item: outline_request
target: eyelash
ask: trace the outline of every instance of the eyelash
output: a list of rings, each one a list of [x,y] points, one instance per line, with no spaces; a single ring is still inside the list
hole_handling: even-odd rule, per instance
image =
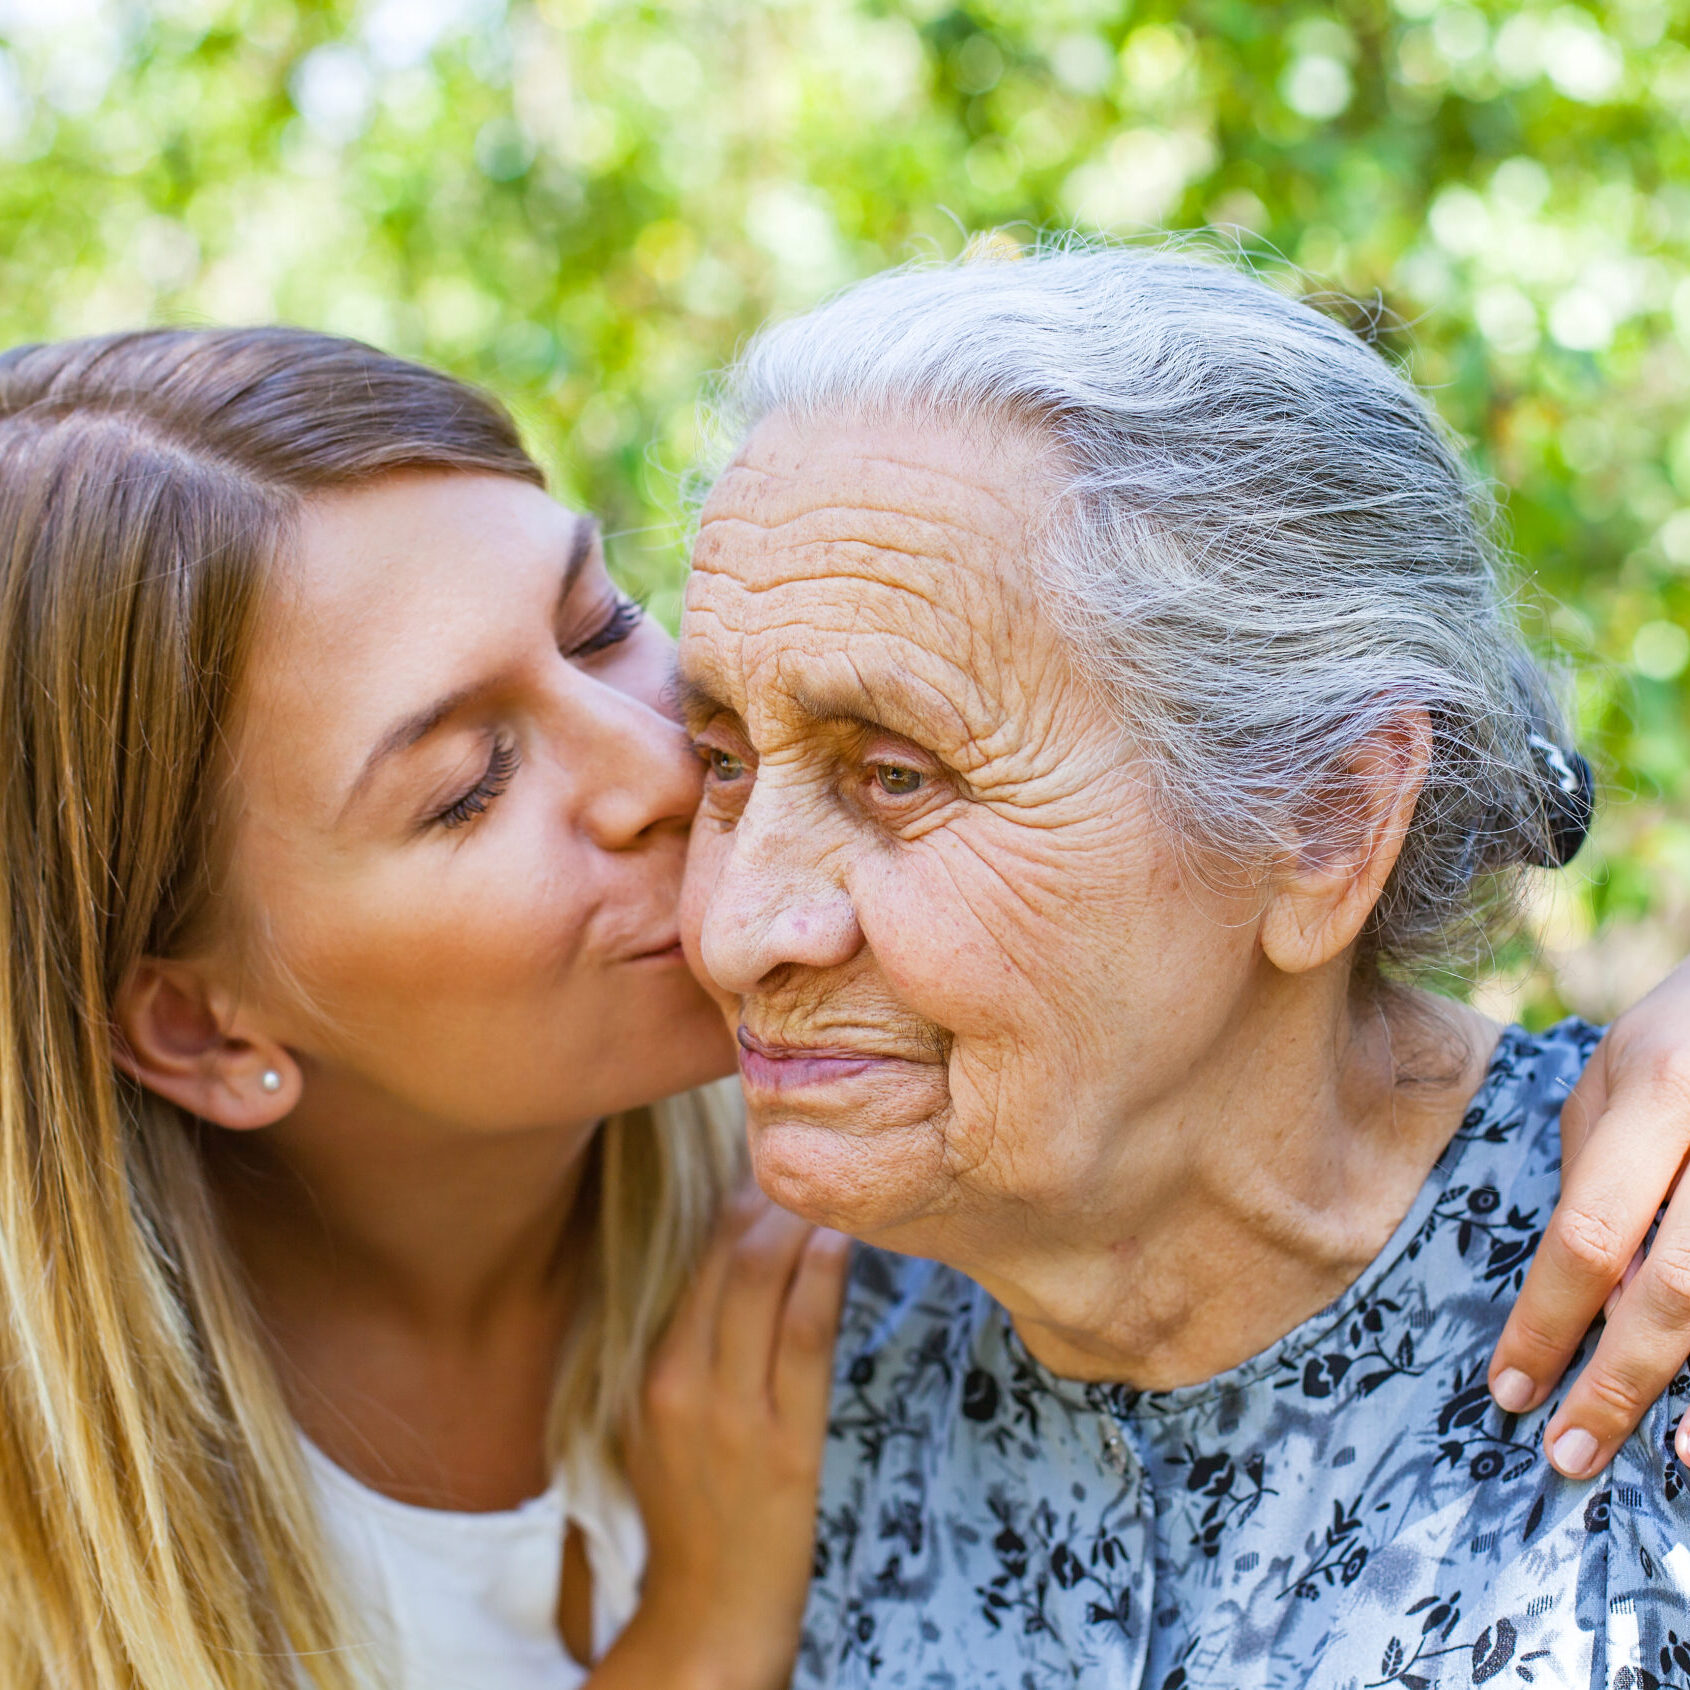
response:
[[[433,817],[434,822],[447,829],[459,828],[480,815],[508,788],[520,762],[520,754],[514,741],[502,738],[495,741],[485,773],[473,788]]]
[[[508,788],[520,762],[520,752],[513,741],[502,738],[495,741],[486,771],[473,788],[432,817],[431,822],[449,830],[462,827],[482,814]],[[592,655],[626,641],[637,628],[643,615],[643,601],[620,595],[614,607],[599,629],[564,654],[571,659]]]
[[[644,614],[643,600],[621,595],[603,626],[565,653],[568,658],[573,659],[589,656],[623,642],[635,632]]]

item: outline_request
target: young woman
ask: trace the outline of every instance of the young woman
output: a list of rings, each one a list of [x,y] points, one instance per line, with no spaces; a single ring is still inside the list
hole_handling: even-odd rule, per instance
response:
[[[737,1129],[707,1087],[734,1055],[678,954],[675,904],[700,765],[661,705],[669,642],[611,587],[591,524],[552,503],[504,414],[454,381],[359,346],[292,330],[132,334],[0,357],[0,1033],[0,1682],[9,1690],[449,1690],[774,1686],[786,1682],[803,1604],[841,1242],[730,1198],[741,1168]],[[1617,1096],[1641,1097],[1680,1042],[1667,998],[1605,1070]],[[1556,1367],[1584,1327],[1585,1278],[1538,1298],[1532,1366]]]
[[[706,1240],[741,1172],[738,1125],[700,1086],[731,1069],[731,1048],[679,955],[675,908],[699,765],[658,702],[669,643],[608,581],[593,524],[551,502],[503,413],[443,375],[303,332],[144,334],[14,352],[0,361],[0,925],[0,1681],[10,1690],[339,1690],[355,1684],[526,1690],[596,1687],[784,1684],[803,1599],[843,1241],[743,1204],[713,1250]],[[670,1315],[643,1408],[640,1376]]]

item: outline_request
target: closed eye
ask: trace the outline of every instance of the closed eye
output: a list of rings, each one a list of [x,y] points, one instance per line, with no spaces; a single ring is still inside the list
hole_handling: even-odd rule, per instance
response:
[[[636,631],[643,617],[643,605],[637,599],[619,595],[608,616],[594,632],[563,653],[568,659],[577,659],[589,656],[624,642]]]
[[[495,800],[507,790],[520,762],[520,752],[514,741],[501,738],[494,742],[485,772],[472,788],[429,818],[430,825],[438,825],[449,830],[462,827],[486,811]]]

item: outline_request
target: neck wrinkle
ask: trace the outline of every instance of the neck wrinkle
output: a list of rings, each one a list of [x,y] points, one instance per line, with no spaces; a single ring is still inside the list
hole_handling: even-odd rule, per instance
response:
[[[1387,1017],[1361,1003],[1322,1027],[1307,1016],[1239,1037],[1208,1066],[1223,1076],[1219,1084],[1197,1083],[1121,1133],[1116,1166],[1085,1202],[1043,1222],[1019,1247],[990,1262],[956,1263],[1005,1306],[1028,1353],[1058,1377],[1161,1391],[1200,1384],[1262,1353],[1344,1294],[1376,1258],[1411,1207],[1481,1083],[1500,1029],[1462,1006],[1416,1006],[1414,1015]],[[1428,1035],[1463,1047],[1462,1061],[1442,1064],[1437,1080],[1402,1077],[1428,1072],[1423,1053],[1402,1048]]]

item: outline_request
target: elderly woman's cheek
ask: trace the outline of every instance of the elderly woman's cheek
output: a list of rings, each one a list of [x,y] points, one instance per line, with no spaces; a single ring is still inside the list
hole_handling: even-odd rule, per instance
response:
[[[1065,999],[1062,959],[1074,949],[1056,909],[1025,899],[1009,877],[1015,867],[1001,852],[989,857],[976,844],[952,838],[914,846],[880,858],[855,878],[855,903],[867,946],[891,996],[920,1019],[941,1030],[960,1057],[1007,1072],[1018,1057],[1060,1038]]]
[[[1120,854],[1106,843],[1095,851],[1080,837],[1001,822],[990,815],[976,815],[919,843],[881,855],[857,877],[858,914],[866,939],[893,989],[914,1011],[960,1035],[1008,1024],[1025,1028],[1041,1020],[1052,1002],[1079,996],[1098,981],[1100,961],[1118,962],[1121,942],[1135,924],[1133,905],[1141,901],[1126,882]]]
[[[987,824],[967,836],[962,828],[882,858],[858,879],[857,905],[866,940],[893,995],[918,1015],[944,1029],[951,1042],[954,1137],[987,1130],[974,1116],[1001,1107],[1019,1117],[1048,1108],[1056,1094],[1072,1096],[1078,1075],[1088,1074],[1111,1093],[1124,1065],[1143,1059],[1146,1043],[1208,998],[1225,999],[1251,948],[1248,932],[1214,917],[1182,891],[1176,863],[1124,815],[1063,829]],[[1202,959],[1196,971],[1178,965],[1181,958]]]

